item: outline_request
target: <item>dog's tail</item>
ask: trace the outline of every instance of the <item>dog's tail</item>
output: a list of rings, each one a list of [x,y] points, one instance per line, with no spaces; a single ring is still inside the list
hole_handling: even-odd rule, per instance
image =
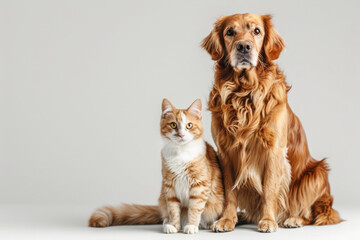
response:
[[[332,208],[333,201],[333,197],[330,194],[326,193],[320,199],[316,201],[312,207],[313,216],[314,216],[313,224],[316,225],[321,225],[336,224],[341,222],[345,220],[340,218],[339,214],[336,210]]]
[[[159,207],[157,206],[151,206],[131,204],[124,204],[118,207],[113,207],[109,206],[98,209],[92,214],[89,220],[88,225],[91,227],[105,227],[113,225],[130,225],[153,224],[157,224],[161,223],[162,219]]]

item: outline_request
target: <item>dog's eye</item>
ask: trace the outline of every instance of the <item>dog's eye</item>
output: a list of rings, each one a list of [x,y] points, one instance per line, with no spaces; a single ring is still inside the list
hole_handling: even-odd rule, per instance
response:
[[[260,34],[260,32],[259,28],[255,28],[254,33],[256,35]]]
[[[234,28],[229,28],[226,33],[226,35],[231,36],[233,36],[235,33],[233,29]]]

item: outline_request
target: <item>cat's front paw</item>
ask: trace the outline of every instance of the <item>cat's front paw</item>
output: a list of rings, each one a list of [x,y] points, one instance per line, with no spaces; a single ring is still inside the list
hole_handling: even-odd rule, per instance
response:
[[[171,233],[176,233],[178,231],[175,226],[174,226],[170,224],[164,224],[163,229],[164,233],[170,234]]]
[[[189,234],[193,234],[197,233],[199,229],[198,230],[198,226],[192,225],[186,225],[184,228],[184,233]]]

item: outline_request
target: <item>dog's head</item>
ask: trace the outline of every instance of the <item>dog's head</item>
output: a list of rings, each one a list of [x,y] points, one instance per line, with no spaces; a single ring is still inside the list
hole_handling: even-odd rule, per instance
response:
[[[211,56],[213,60],[218,61],[222,60],[230,64],[235,71],[239,71],[255,67],[261,62],[272,61],[278,58],[285,45],[283,40],[273,27],[270,15],[238,14],[219,18],[215,23],[212,32],[202,41],[202,46]]]

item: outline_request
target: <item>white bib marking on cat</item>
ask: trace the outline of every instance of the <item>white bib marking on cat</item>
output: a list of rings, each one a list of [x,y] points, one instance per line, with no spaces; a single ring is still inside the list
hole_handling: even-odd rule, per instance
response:
[[[178,175],[175,181],[175,187],[176,197],[180,200],[181,204],[181,206],[186,207],[188,207],[189,199],[189,193],[190,187],[188,179],[185,172],[185,174]]]
[[[177,176],[175,182],[175,191],[177,196],[181,202],[182,206],[188,206],[189,196],[189,191],[190,187],[186,169],[189,163],[197,157],[205,154],[206,147],[205,142],[201,139],[194,140],[184,145],[177,144],[164,138],[165,144],[162,150],[162,155],[165,160],[167,165],[172,172]]]

